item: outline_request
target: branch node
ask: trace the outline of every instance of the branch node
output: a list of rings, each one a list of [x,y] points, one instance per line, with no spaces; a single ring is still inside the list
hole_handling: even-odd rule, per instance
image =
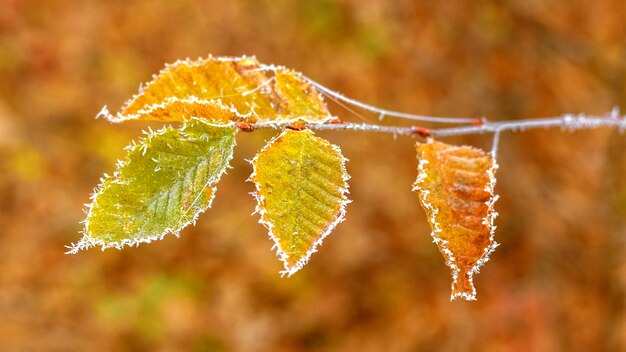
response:
[[[288,129],[299,131],[305,130],[307,127],[307,122],[303,120],[299,120],[295,122],[286,126],[284,126]]]
[[[432,136],[432,135],[431,131],[427,128],[418,126],[413,126],[412,128],[414,133],[419,136],[423,138],[427,138]]]
[[[474,119],[471,123],[471,125],[476,126],[483,126],[489,123],[487,118],[483,116],[484,117]]]
[[[331,124],[337,125],[338,124],[342,124],[344,123],[341,119],[337,118],[336,118],[329,120],[328,123]]]
[[[256,130],[257,128],[253,123],[247,122],[243,122],[239,121],[241,122],[236,122],[235,124],[239,131],[244,132],[252,132]]]

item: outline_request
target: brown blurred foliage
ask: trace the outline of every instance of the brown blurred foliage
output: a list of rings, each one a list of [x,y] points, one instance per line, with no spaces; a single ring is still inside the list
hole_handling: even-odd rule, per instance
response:
[[[141,122],[113,125],[92,119],[105,103],[115,110],[167,62],[190,56],[256,54],[262,62],[287,65],[351,97],[386,108],[440,116],[487,116],[492,119],[550,116],[568,112],[605,113],[615,104],[626,108],[626,5],[623,0],[521,0],[499,1],[328,0],[136,1],[0,0],[0,351],[600,351],[626,350],[626,320],[624,309],[626,286],[626,138],[615,131],[599,130],[568,133],[553,130],[503,135],[500,156],[497,240],[502,244],[477,277],[478,302],[449,302],[450,275],[429,235],[428,225],[415,195],[409,192],[417,170],[412,139],[361,133],[319,133],[341,146],[348,157],[352,200],[345,223],[340,225],[304,270],[287,280],[278,276],[281,265],[270,250],[271,242],[253,212],[252,184],[244,182],[252,168],[247,162],[273,133],[265,131],[240,136],[232,171],[221,181],[214,207],[178,239],[171,236],[160,242],[124,250],[90,251],[67,257],[63,246],[78,239],[83,205],[103,172],[111,172],[124,147],[147,125]],[[489,146],[487,135],[467,139],[453,138],[447,142]],[[333,106],[342,119],[360,121],[355,115]]]

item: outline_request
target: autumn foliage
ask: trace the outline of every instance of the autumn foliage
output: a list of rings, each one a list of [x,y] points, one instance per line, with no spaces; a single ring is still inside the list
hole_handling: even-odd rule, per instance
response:
[[[314,131],[314,135],[340,147],[350,175],[347,214],[303,269],[286,279],[277,273],[285,269],[272,250],[273,243],[255,211],[254,184],[247,181],[254,169],[249,161],[281,131],[265,128],[242,134],[248,123],[240,123],[230,167],[221,177],[211,208],[200,215],[195,225],[150,244],[100,251],[99,247],[68,256],[64,246],[81,239],[84,204],[104,173],[113,176],[117,161],[127,159],[126,145],[144,140],[141,130],[180,129],[181,122],[131,120],[119,125],[94,117],[105,104],[115,118],[140,85],[177,59],[255,54],[260,62],[283,64],[346,96],[382,108],[433,116],[488,118],[490,122],[583,113],[603,116],[615,105],[626,111],[626,15],[623,0],[474,2],[354,0],[110,1],[6,0],[0,7],[0,349],[10,351],[565,351],[626,351],[626,267],[623,242],[626,225],[626,140],[618,131],[604,128],[570,133],[560,128],[503,134],[498,155],[496,240],[500,245],[474,278],[478,301],[450,301],[450,270],[433,240],[429,222],[412,187],[418,173],[415,143],[423,138],[359,132]],[[329,112],[345,122],[411,126],[417,124],[431,130],[434,125],[389,119],[355,109],[349,110],[325,96]],[[488,134],[434,139],[455,146],[469,145],[488,152],[492,140]],[[207,111],[185,111],[180,101],[181,115],[220,116],[221,108],[206,104]]]
[[[497,198],[494,194],[496,164],[492,156],[480,150],[470,147],[457,147],[431,141],[432,142],[417,145],[419,162],[417,179],[413,188],[419,195],[421,204],[426,212],[432,229],[432,236],[451,270],[453,278],[452,289],[452,298],[461,297],[470,300],[475,299],[476,291],[473,282],[473,276],[485,262],[489,260],[489,256],[498,244],[493,239],[495,228],[493,222],[497,214],[494,209],[494,204]]]
[[[92,196],[93,203],[88,207],[83,239],[71,247],[70,254],[96,245],[119,248],[163,238],[168,232],[176,235],[212,204],[217,182],[226,170],[233,153],[236,132],[242,123],[279,128],[285,121],[300,128],[288,129],[268,143],[252,162],[254,171],[250,179],[256,186],[257,211],[268,230],[288,276],[300,270],[324,239],[344,219],[348,185],[345,158],[338,147],[313,134],[306,126],[333,121],[320,94],[302,74],[280,67],[261,64],[253,58],[210,58],[194,61],[180,61],[166,67],[113,117],[105,108],[101,114],[114,123],[135,119],[185,123],[179,130],[169,127],[148,134],[145,139],[128,147],[128,160],[121,161],[112,177],[107,176]],[[494,194],[496,164],[493,156],[472,147],[456,147],[431,141],[417,146],[419,161],[417,180],[414,185],[432,227],[432,235],[452,272],[453,279],[451,300],[459,297],[473,301],[477,295],[472,278],[497,245],[493,238],[496,213],[493,206],[497,198]]]

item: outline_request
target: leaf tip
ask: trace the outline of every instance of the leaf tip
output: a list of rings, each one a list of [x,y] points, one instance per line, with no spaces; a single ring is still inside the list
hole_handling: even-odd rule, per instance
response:
[[[452,291],[451,294],[450,301],[453,301],[457,299],[463,299],[467,301],[476,301],[476,290],[473,281],[473,276],[474,272],[473,268],[469,270],[464,270],[462,271],[457,268],[453,270],[453,281],[451,287]]]
[[[466,300],[475,300],[476,292],[473,282],[473,274],[478,273],[481,266],[488,261],[490,255],[498,245],[494,240],[494,221],[497,216],[493,205],[498,199],[494,192],[496,182],[495,175],[498,166],[493,156],[479,149],[465,146],[458,147],[430,141],[423,144],[417,144],[419,162],[417,178],[412,188],[418,195],[432,229],[431,235],[443,256],[447,266],[451,269],[453,278],[451,300],[462,298]],[[464,218],[459,216],[455,206],[461,200],[467,204]],[[464,189],[466,193],[459,193],[458,189]],[[481,204],[472,208],[471,204]],[[474,219],[471,223],[468,219]]]

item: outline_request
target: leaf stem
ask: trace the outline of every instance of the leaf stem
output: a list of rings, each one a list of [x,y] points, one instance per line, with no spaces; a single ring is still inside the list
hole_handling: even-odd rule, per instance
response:
[[[405,113],[383,109],[349,98],[340,93],[334,91],[307,77],[303,76],[304,79],[324,94],[352,105],[371,112],[378,114],[378,119],[383,120],[386,116],[402,118],[412,120],[439,123],[459,124],[468,123],[473,123],[481,120],[476,118],[454,117],[436,117]]]

